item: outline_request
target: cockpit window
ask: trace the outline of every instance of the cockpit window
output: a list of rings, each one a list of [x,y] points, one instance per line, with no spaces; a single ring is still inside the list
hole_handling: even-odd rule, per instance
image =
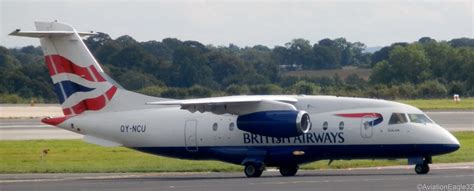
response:
[[[411,122],[416,123],[432,123],[432,121],[424,114],[408,114],[408,116]]]
[[[408,121],[406,115],[403,113],[393,113],[390,118],[389,122],[390,126],[392,124],[399,124],[406,123]]]

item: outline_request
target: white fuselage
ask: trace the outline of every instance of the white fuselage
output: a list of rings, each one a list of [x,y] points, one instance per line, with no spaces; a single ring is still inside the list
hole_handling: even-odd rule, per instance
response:
[[[252,134],[238,129],[236,124],[237,116],[228,114],[217,115],[209,112],[201,113],[197,112],[193,113],[173,106],[161,107],[152,106],[148,109],[133,110],[127,111],[83,114],[72,118],[60,126],[62,128],[84,134],[109,140],[131,148],[176,148],[175,152],[189,152],[189,156],[185,153],[175,154],[184,158],[191,158],[220,159],[209,156],[196,157],[200,150],[212,148],[260,148],[268,154],[268,148],[276,148],[291,147],[295,149],[302,148],[306,146],[324,146],[335,148],[339,151],[343,151],[345,146],[375,146],[375,150],[387,149],[391,145],[460,145],[455,137],[435,123],[418,123],[388,124],[390,116],[393,112],[422,114],[423,112],[411,106],[383,100],[338,97],[328,96],[295,96],[298,100],[297,109],[306,111],[310,114],[312,125],[311,131],[298,137],[282,138],[275,138]],[[379,113],[384,117],[380,124],[373,126],[364,125],[366,121],[374,120],[370,116],[366,118],[362,117],[349,118],[336,115],[343,113]],[[353,158],[390,158],[406,157],[399,154],[391,155],[383,151],[370,156],[370,153],[361,152],[365,157],[358,154]],[[305,151],[308,156],[320,156],[303,160],[308,161],[323,159],[352,158],[344,155],[327,156],[323,153],[311,153],[311,149]],[[175,155],[170,151],[165,151],[164,155]],[[349,153],[353,147],[346,147]],[[414,151],[407,151],[410,156]],[[69,125],[74,123],[74,129]],[[400,147],[401,150],[408,147]]]

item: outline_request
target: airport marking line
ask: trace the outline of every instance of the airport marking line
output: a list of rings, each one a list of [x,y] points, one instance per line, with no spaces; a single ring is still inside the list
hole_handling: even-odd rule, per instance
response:
[[[20,179],[0,180],[0,184],[3,183],[13,183],[36,182],[56,182],[63,181],[86,180],[98,180],[121,179],[139,178],[162,177],[167,176],[198,175],[202,175],[209,174],[212,172],[170,172],[168,173],[156,173],[136,174],[116,175],[118,174],[110,175],[89,176],[81,177],[74,177],[52,178],[38,178],[34,179],[32,178]],[[294,181],[265,182],[263,183],[248,183],[251,184],[287,184],[310,183],[319,183],[340,182],[363,181],[371,181],[394,180],[404,180],[409,179],[414,177],[404,178],[395,178],[390,178],[361,179],[328,180]],[[344,169],[334,169],[310,170],[303,170],[303,172],[330,171],[347,171],[370,170],[382,170],[405,169],[411,169],[411,166],[393,166],[391,167],[376,167],[366,168]],[[433,166],[432,169],[442,170],[467,169],[474,169],[474,166],[464,165],[459,166],[455,166],[447,164],[442,164],[442,166]],[[467,177],[471,176],[474,177],[474,174],[470,174],[468,175],[451,175],[445,176],[441,175],[419,176],[414,176],[417,178],[437,178],[442,177],[446,178],[455,177]],[[276,172],[275,168],[270,168],[272,169],[266,170],[269,172]],[[360,174],[360,176],[364,176],[364,174]]]
[[[354,179],[332,180],[319,180],[297,181],[290,181],[268,182],[264,182],[252,183],[250,184],[257,185],[270,185],[274,184],[278,185],[287,184],[302,184],[323,183],[337,183],[352,182],[367,181],[365,182],[378,181],[385,181],[402,180],[406,180],[415,178],[422,179],[444,178],[455,178],[470,177],[474,177],[472,173],[467,175],[441,175],[419,176],[414,176],[399,178],[390,177],[386,178],[374,178]],[[359,176],[363,176],[365,175],[361,175]]]
[[[185,172],[177,173],[171,172],[169,173],[156,173],[138,174],[116,175],[111,175],[95,176],[75,177],[53,178],[43,178],[31,179],[33,178],[25,179],[18,179],[4,180],[0,180],[0,184],[3,183],[13,183],[34,182],[56,182],[63,181],[84,180],[98,180],[119,179],[139,178],[156,177],[170,176],[187,175],[199,175],[208,174],[211,172]]]

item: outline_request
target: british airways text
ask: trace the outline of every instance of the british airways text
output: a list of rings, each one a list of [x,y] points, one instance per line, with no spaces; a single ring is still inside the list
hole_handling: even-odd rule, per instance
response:
[[[295,137],[283,138],[269,137],[256,134],[248,133],[243,133],[243,138],[244,144],[297,144],[332,143],[344,143],[345,140],[343,132],[325,132],[323,133],[310,133],[304,134],[300,136]]]

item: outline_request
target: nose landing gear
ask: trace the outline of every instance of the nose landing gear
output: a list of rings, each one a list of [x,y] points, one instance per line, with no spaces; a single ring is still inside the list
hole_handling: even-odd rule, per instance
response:
[[[415,165],[415,169],[414,169],[417,174],[427,174],[430,170],[429,166],[428,164],[432,163],[432,159],[430,155],[429,157],[424,157],[423,163],[421,164],[417,164]]]
[[[417,164],[415,167],[415,172],[418,174],[426,174],[428,173],[430,169],[428,164]]]

